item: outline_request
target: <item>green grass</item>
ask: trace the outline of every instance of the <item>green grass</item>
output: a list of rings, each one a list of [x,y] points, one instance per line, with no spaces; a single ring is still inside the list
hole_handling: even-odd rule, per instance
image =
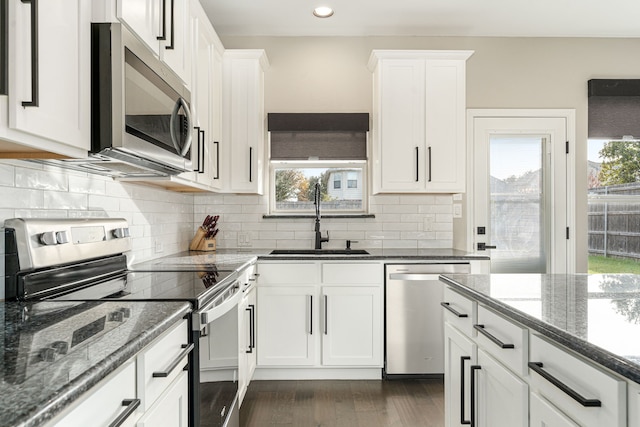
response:
[[[588,273],[593,274],[618,273],[625,273],[640,274],[640,262],[629,259],[612,258],[600,256],[590,256],[588,258]]]

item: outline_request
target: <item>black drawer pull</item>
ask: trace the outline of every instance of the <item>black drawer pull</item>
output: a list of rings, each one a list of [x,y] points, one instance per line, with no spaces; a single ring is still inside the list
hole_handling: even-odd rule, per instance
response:
[[[460,356],[461,364],[460,387],[460,396],[461,400],[460,409],[460,424],[465,425],[470,425],[472,420],[465,420],[465,365],[465,361],[470,361],[472,357],[468,356]]]
[[[20,104],[24,107],[39,107],[39,46],[38,39],[39,35],[38,28],[38,0],[22,0],[22,3],[30,3],[31,10],[30,11],[30,33],[31,41],[30,45],[31,55],[31,101],[24,101]]]
[[[470,427],[475,427],[476,425],[476,391],[476,371],[481,369],[481,365],[472,365],[470,368],[470,424],[469,422]]]
[[[510,344],[504,343],[500,340],[485,330],[485,326],[481,324],[478,324],[474,325],[474,329],[475,329],[494,343],[501,348],[506,349],[513,349],[515,348],[514,344]]]
[[[193,343],[187,346],[183,345],[183,349],[174,361],[163,371],[153,372],[151,377],[158,378],[165,378],[169,376],[173,370],[177,367],[181,360],[191,352],[194,347]]]
[[[602,405],[600,399],[587,399],[543,369],[543,363],[539,362],[529,362],[528,367],[565,393],[584,407],[601,407]]]
[[[467,318],[468,316],[467,314],[458,312],[458,311],[452,308],[448,302],[441,302],[440,305],[455,315],[456,317],[461,318]]]
[[[117,418],[110,424],[109,423],[109,427],[119,427],[125,422],[128,417],[132,415],[139,406],[142,400],[139,399],[124,399],[122,402],[122,406],[125,406],[126,408],[123,412],[119,414]]]

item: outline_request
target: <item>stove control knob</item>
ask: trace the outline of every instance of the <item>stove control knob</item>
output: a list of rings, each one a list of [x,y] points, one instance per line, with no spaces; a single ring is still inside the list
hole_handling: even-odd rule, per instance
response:
[[[130,233],[129,228],[115,228],[117,229],[113,229],[112,232],[113,237],[118,238],[130,237]]]
[[[39,238],[40,242],[44,245],[55,245],[59,242],[57,240],[56,233],[54,232],[45,232],[40,234]]]
[[[59,354],[66,355],[68,351],[69,347],[68,343],[65,341],[56,341],[51,344],[51,348],[53,348],[55,352]]]
[[[69,242],[69,240],[68,233],[65,231],[58,231],[60,232],[56,232],[56,239],[58,244],[64,244]]]
[[[124,320],[124,313],[121,311],[114,311],[108,314],[108,321],[113,322],[123,322]]]
[[[55,361],[55,356],[56,352],[54,349],[50,347],[46,347],[41,350],[39,354],[41,362],[42,361],[47,362],[51,362]]]

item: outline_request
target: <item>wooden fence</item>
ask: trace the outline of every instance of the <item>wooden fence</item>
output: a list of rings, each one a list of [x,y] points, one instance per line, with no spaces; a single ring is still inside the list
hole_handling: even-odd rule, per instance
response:
[[[607,202],[596,200],[588,202],[588,248],[589,254],[635,259],[640,261],[640,203],[616,202]],[[601,187],[589,190],[590,194],[607,195],[640,195],[640,183],[629,184]]]

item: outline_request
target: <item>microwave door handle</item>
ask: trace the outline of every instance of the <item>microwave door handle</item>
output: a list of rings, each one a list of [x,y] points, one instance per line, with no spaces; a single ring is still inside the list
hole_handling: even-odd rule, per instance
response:
[[[170,123],[170,134],[174,147],[179,154],[184,157],[191,147],[192,140],[192,136],[191,132],[187,132],[185,143],[181,149],[178,142],[179,137],[176,133],[176,122],[178,117],[178,113],[181,107],[184,110],[187,123],[186,124],[186,129],[191,129],[191,122],[192,124],[191,114],[187,103],[184,98],[180,97],[174,106],[171,116]]]

